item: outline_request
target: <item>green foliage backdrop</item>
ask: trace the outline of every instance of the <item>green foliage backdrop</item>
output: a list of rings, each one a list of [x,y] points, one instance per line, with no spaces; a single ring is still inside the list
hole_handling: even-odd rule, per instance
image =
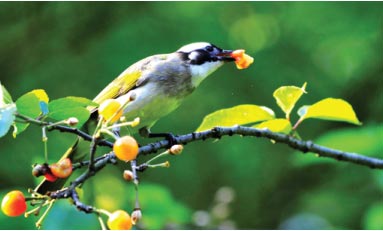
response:
[[[52,99],[71,95],[92,98],[110,81],[133,62],[152,54],[172,52],[188,42],[208,41],[227,49],[243,48],[256,59],[248,70],[238,71],[233,64],[225,66],[208,78],[178,110],[160,121],[152,131],[186,133],[196,129],[205,115],[219,109],[247,103],[269,106],[281,115],[271,95],[274,90],[283,85],[299,86],[308,81],[307,94],[297,106],[311,103],[327,97],[343,98],[352,104],[363,126],[321,121],[310,121],[301,126],[300,135],[305,139],[311,139],[327,146],[383,158],[383,101],[383,31],[382,18],[383,4],[379,2],[165,2],[0,2],[0,81],[15,98],[30,90],[44,88]],[[252,138],[229,137],[216,142],[207,141],[187,145],[181,156],[170,159],[171,168],[150,170],[142,175],[141,196],[145,228],[213,228],[224,227],[246,229],[285,229],[382,229],[383,173],[377,170],[296,153],[286,146]],[[10,134],[0,140],[0,185],[1,195],[12,189],[25,189],[37,183],[31,174],[31,164],[43,161],[43,147],[40,128],[33,128],[22,134],[15,141]],[[123,165],[119,164],[119,168],[107,167],[84,188],[88,202],[109,209],[131,209],[132,203],[133,185],[124,183],[121,177]],[[96,216],[79,213],[64,200],[55,206],[44,225],[45,229],[99,229]],[[50,160],[55,161],[71,142],[71,135],[54,132],[49,135]],[[33,229],[35,218],[8,218],[0,214],[0,229]],[[216,198],[225,191],[236,193],[233,201],[226,205]],[[292,120],[296,121],[297,115],[292,114]]]

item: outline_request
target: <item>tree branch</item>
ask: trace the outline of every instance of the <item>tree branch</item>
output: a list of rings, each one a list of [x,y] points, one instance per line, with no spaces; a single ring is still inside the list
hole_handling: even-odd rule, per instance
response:
[[[178,144],[186,144],[198,140],[205,140],[211,138],[219,139],[223,136],[241,135],[245,136],[262,137],[270,139],[280,143],[284,143],[292,148],[303,152],[304,153],[310,152],[315,153],[322,157],[326,157],[342,161],[348,162],[373,168],[383,169],[383,160],[381,159],[365,156],[361,154],[346,152],[315,144],[311,141],[307,141],[299,140],[288,135],[272,132],[270,130],[258,129],[250,127],[238,126],[234,126],[232,127],[216,127],[210,130],[199,132],[195,132],[188,134],[177,136],[176,140]],[[140,155],[150,154],[158,150],[169,146],[169,143],[166,139],[158,142],[153,143],[140,147]]]
[[[183,135],[176,136],[176,144],[185,144],[199,140],[204,140],[212,138],[218,139],[224,136],[240,135],[245,136],[262,137],[270,139],[276,142],[286,144],[292,148],[303,152],[304,153],[310,152],[318,154],[321,157],[327,157],[341,161],[348,162],[373,168],[383,169],[383,160],[378,158],[370,157],[361,154],[346,152],[339,150],[333,149],[313,143],[312,141],[308,141],[300,140],[288,135],[272,132],[269,130],[240,126],[235,126],[231,127],[216,127],[210,130],[199,132],[195,132]],[[151,143],[141,147],[140,146],[139,155],[145,155],[157,152],[158,150],[170,147],[167,139]],[[91,136],[77,129],[58,125],[50,127],[53,129],[57,129],[63,132],[68,132],[76,134],[89,141],[93,140]],[[98,145],[113,147],[112,143],[106,140],[101,140],[98,143]]]
[[[250,127],[238,126],[231,127],[216,127],[206,131],[189,133],[184,135],[176,136],[175,140],[177,144],[185,144],[199,140],[214,139],[218,139],[224,136],[240,135],[243,136],[262,137],[267,138],[273,141],[286,144],[294,149],[304,152],[312,152],[317,154],[322,157],[326,157],[342,161],[348,162],[373,168],[383,169],[383,160],[378,158],[368,157],[360,154],[341,151],[315,144],[311,141],[307,141],[299,140],[288,135],[272,132],[270,130],[258,129]],[[72,182],[69,187],[53,192],[48,193],[51,199],[59,199],[71,197],[74,201],[74,205],[80,210],[86,213],[91,213],[97,210],[93,207],[82,203],[79,199],[76,191],[75,190],[76,187],[83,184],[87,179],[93,176],[99,171],[103,169],[108,164],[116,164],[116,155],[112,152],[94,159],[94,169],[89,169]],[[169,148],[169,141],[165,139],[160,141],[151,143],[139,148],[139,155],[145,155],[157,152],[159,149]],[[144,164],[137,166],[135,160],[132,163],[132,171],[144,171],[148,167]],[[85,161],[74,164],[74,168],[79,168],[83,166],[90,165],[92,161]],[[77,130],[69,130],[53,127],[62,131],[78,134]],[[138,177],[136,173],[134,177]]]
[[[49,130],[58,130],[58,131],[70,133],[75,134],[87,141],[92,141],[93,137],[90,135],[76,128],[69,127],[61,125],[50,125],[49,128]],[[109,141],[105,140],[98,140],[97,143],[98,146],[102,146],[113,147],[113,143]]]
[[[306,141],[300,140],[288,135],[272,132],[266,129],[258,129],[250,127],[238,126],[234,126],[232,127],[218,127],[202,132],[195,132],[183,135],[177,136],[175,140],[177,144],[185,144],[199,140],[205,140],[209,138],[213,138],[218,139],[224,136],[240,135],[245,136],[262,137],[270,139],[280,143],[284,143],[294,149],[302,151],[303,153],[310,152],[318,154],[321,157],[326,157],[342,161],[348,162],[373,168],[383,169],[383,160],[381,159],[370,157],[361,154],[342,151],[315,144],[311,141]],[[64,132],[72,133],[77,135],[88,141],[92,141],[92,136],[78,129],[60,125],[56,125],[46,122],[39,121],[22,115],[17,114],[18,117],[28,122],[34,123],[43,126],[47,126],[51,130],[57,130]],[[163,141],[154,142],[139,148],[139,155],[144,155],[156,152],[161,149],[168,148],[170,144],[168,140],[161,140]],[[113,143],[109,141],[99,139],[96,145],[113,147]]]

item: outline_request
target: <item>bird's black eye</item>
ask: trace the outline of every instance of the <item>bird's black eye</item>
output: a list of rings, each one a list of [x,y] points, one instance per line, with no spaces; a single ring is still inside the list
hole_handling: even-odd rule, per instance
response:
[[[214,48],[212,46],[208,46],[204,49],[209,52],[215,51],[214,50]]]

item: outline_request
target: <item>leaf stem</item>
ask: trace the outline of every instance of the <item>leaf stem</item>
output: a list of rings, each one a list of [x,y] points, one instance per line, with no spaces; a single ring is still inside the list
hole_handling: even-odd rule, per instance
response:
[[[292,130],[296,130],[298,127],[303,121],[304,120],[300,118],[294,125],[292,129]]]

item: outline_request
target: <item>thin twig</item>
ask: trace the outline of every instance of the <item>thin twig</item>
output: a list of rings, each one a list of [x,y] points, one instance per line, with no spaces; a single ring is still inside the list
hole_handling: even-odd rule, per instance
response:
[[[89,133],[84,132],[79,129],[62,125],[52,123],[38,120],[20,114],[16,114],[16,116],[24,121],[24,122],[31,123],[41,126],[47,126],[48,130],[49,131],[53,130],[57,130],[61,132],[71,133],[79,136],[85,140],[88,141],[92,141],[92,135],[87,134]],[[109,141],[102,139],[101,138],[98,142],[98,146],[102,146],[113,147],[113,143]]]

